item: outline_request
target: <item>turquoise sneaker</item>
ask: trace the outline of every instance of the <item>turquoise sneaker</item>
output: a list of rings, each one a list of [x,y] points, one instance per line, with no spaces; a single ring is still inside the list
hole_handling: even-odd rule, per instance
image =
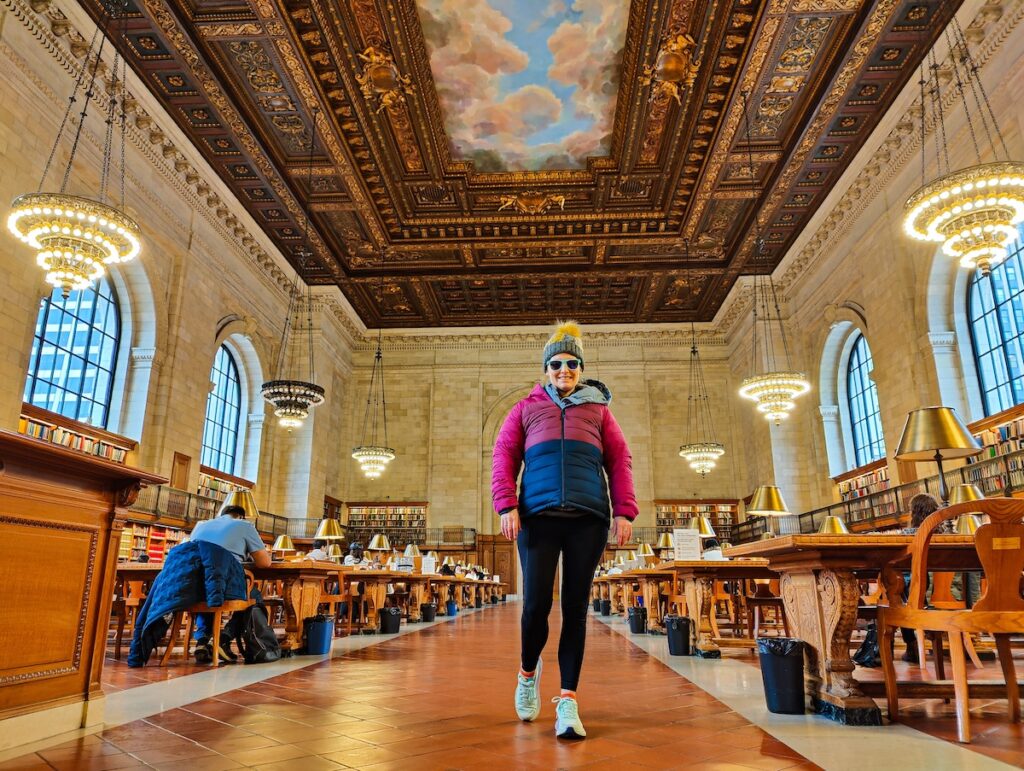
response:
[[[522,720],[528,722],[535,720],[540,712],[539,683],[542,670],[542,662],[538,660],[537,667],[533,677],[527,678],[520,673],[516,674],[518,681],[515,694],[515,707],[518,717]]]
[[[569,698],[555,697],[551,700],[557,704],[556,711],[555,731],[557,738],[577,740],[586,738],[586,733],[578,713],[578,705],[575,699]]]

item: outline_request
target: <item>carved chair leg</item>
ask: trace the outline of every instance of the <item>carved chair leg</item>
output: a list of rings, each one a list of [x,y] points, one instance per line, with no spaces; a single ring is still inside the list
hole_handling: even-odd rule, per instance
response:
[[[187,663],[190,656],[190,650],[192,643],[192,638],[194,627],[194,616],[190,613],[185,614],[186,620],[185,633],[183,641],[182,652],[183,659]]]
[[[956,706],[958,733],[958,740],[963,743],[970,743],[971,739],[968,684],[966,670],[966,662],[962,634],[950,631],[949,638]]]
[[[219,666],[219,657],[222,615],[221,611],[215,611],[214,616],[212,635],[212,662],[211,666],[215,668]]]
[[[1009,712],[1012,722],[1017,723],[1021,721],[1021,712],[1019,686],[1013,660],[1009,634],[994,634],[995,642],[1001,667],[1007,686],[1007,696],[1009,704]]]
[[[944,652],[943,647],[942,633],[929,631],[928,634],[930,638],[932,646],[933,660],[935,665],[936,677],[939,680],[945,680]]]
[[[878,625],[879,649],[884,678],[889,716],[889,720],[893,722],[898,721],[899,713],[897,682],[894,664],[894,653],[893,649],[895,628],[884,624],[880,618]]]
[[[978,669],[982,669],[982,663],[975,649],[972,637],[969,633],[964,633],[963,638],[965,651],[973,666]]]
[[[915,636],[918,649],[918,657],[919,665],[926,677],[928,672],[925,641],[926,643],[926,632],[921,629],[915,629]]]

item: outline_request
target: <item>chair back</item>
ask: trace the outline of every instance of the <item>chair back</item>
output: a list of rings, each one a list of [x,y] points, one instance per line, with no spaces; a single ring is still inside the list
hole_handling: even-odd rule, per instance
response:
[[[1024,522],[1024,500],[1007,498],[988,498],[949,506],[935,512],[922,522],[909,549],[911,561],[911,583],[906,607],[914,609],[925,609],[928,578],[928,552],[933,533],[941,524],[962,514],[977,513],[988,515],[990,522],[981,526],[975,534],[975,546],[987,580],[987,585],[973,609],[977,611],[1024,611],[1024,600],[1021,596],[1021,578],[1024,568]],[[897,567],[891,562],[885,569],[887,593],[890,605],[899,605]],[[906,557],[905,553],[895,561],[901,561]]]

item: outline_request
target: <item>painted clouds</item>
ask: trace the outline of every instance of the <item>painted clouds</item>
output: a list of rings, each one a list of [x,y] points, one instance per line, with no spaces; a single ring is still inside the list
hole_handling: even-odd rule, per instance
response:
[[[587,156],[607,154],[628,3],[575,0],[570,7],[565,0],[419,0],[419,11],[431,59],[432,70],[456,156],[473,160],[479,170],[493,171],[583,167]]]

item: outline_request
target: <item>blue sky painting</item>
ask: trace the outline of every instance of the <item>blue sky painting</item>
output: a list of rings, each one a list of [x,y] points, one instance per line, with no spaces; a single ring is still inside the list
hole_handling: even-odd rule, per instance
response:
[[[418,0],[418,7],[454,157],[472,160],[479,171],[502,171],[582,168],[588,156],[607,155],[629,4],[623,0]]]

